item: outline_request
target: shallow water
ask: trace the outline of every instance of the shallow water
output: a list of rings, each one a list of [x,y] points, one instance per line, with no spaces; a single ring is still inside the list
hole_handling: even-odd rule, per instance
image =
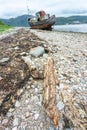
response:
[[[54,30],[58,31],[56,30],[60,31],[71,32],[78,32],[87,33],[87,24],[76,24],[72,25],[57,25],[53,26],[53,30]]]

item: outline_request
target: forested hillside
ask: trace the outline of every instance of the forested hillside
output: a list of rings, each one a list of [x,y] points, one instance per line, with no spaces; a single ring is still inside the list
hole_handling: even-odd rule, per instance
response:
[[[87,16],[71,16],[69,17],[57,17],[56,20],[56,25],[60,25],[69,24],[82,24],[87,23]]]

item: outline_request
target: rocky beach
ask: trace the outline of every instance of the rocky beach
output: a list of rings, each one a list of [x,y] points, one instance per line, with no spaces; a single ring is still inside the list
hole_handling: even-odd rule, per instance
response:
[[[11,32],[1,35],[0,36],[0,130],[54,130],[53,125],[52,127],[52,122],[47,115],[44,108],[43,103],[43,98],[44,74],[44,66],[47,62],[48,58],[49,57],[53,58],[57,77],[60,83],[56,87],[56,104],[58,111],[58,126],[57,130],[87,130],[87,34],[79,33],[63,32],[51,31],[33,30],[26,28],[17,28]]]

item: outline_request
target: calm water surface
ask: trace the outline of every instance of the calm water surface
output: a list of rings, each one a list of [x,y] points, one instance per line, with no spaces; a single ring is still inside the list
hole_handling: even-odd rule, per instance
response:
[[[87,33],[87,24],[77,24],[73,25],[59,25],[53,26],[53,30],[54,30],[58,31],[56,30],[60,31],[71,32],[78,32]]]

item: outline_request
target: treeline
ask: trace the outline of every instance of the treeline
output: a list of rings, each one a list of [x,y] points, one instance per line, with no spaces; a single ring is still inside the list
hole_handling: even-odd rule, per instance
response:
[[[87,23],[87,16],[71,16],[69,17],[57,17],[56,20],[56,25],[60,25],[71,24],[82,24]]]

